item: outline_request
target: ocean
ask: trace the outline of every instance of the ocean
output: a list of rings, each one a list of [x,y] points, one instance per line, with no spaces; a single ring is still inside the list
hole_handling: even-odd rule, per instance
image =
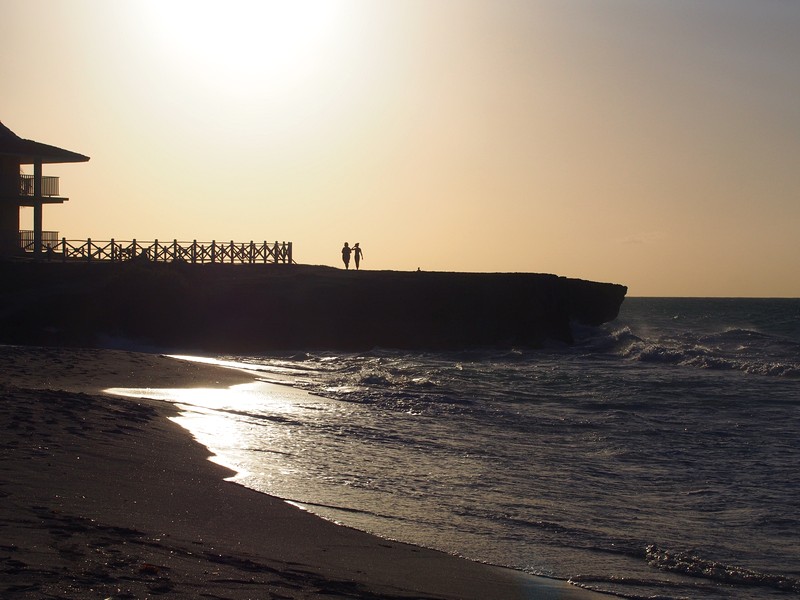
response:
[[[455,352],[412,352],[378,349],[361,353],[304,352],[289,354],[213,357],[213,361],[254,370],[263,382],[222,390],[126,390],[128,394],[165,398],[179,404],[183,412],[178,421],[238,472],[239,483],[286,499],[324,517],[389,538],[408,542],[630,598],[782,599],[800,597],[800,299],[701,299],[627,298],[616,321],[597,328],[576,327],[574,346],[555,344],[539,349],[490,349]]]

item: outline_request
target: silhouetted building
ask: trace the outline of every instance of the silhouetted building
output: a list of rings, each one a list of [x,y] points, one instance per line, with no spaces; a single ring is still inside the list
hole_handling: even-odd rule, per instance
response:
[[[33,207],[33,232],[32,249],[35,256],[40,256],[44,248],[42,228],[42,208],[44,204],[57,204],[65,202],[69,198],[59,197],[58,178],[42,176],[42,164],[82,162],[88,161],[89,157],[50,145],[21,138],[0,122],[0,257],[21,253],[20,216],[20,207]],[[33,165],[33,175],[21,174],[21,165]]]

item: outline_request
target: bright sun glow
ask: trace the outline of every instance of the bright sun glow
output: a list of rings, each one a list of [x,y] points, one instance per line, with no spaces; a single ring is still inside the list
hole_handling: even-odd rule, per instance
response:
[[[264,84],[287,85],[315,75],[328,59],[328,49],[341,34],[342,6],[339,2],[319,0],[228,0],[224,2],[211,0],[156,0],[147,2],[147,17],[159,39],[165,60],[177,62],[184,75],[191,74],[212,86],[237,85],[247,87]]]

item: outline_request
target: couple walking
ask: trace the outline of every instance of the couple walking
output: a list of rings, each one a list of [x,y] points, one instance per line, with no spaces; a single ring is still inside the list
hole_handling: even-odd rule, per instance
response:
[[[355,263],[356,270],[359,270],[360,261],[363,257],[363,253],[357,242],[351,249],[347,242],[345,242],[341,252],[342,252],[342,259],[346,269],[349,269],[350,259],[352,253]]]

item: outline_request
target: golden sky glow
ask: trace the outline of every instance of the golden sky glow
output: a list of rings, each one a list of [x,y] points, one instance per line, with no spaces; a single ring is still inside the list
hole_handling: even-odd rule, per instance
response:
[[[341,242],[361,242],[369,269],[546,272],[629,285],[631,295],[800,296],[800,3],[774,0],[299,0],[288,2],[230,0],[0,0],[1,121],[18,135],[90,155],[90,163],[46,166],[44,175],[57,175],[70,202],[44,210],[44,227],[72,239],[292,240],[298,262],[339,266]]]

